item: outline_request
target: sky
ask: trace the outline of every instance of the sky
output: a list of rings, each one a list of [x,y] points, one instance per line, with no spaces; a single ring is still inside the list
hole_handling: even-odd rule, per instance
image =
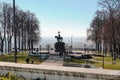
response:
[[[49,37],[57,35],[57,32],[60,31],[62,36],[64,37],[68,37],[72,36],[77,37],[86,37],[87,35],[86,30],[87,32],[87,28],[89,28],[91,22],[94,17],[95,13],[96,12],[98,8],[98,3],[97,5],[98,0],[14,0],[16,1],[16,5],[21,9],[25,11],[29,10],[35,14],[39,20],[40,24],[41,37]],[[0,0],[0,2],[4,2],[11,3],[12,5],[12,0]]]

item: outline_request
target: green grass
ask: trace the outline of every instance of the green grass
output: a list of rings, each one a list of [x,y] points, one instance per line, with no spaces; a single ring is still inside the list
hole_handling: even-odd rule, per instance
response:
[[[120,64],[116,64],[108,63],[104,63],[104,69],[109,69],[116,70],[120,70]],[[102,62],[98,62],[98,63],[93,64],[98,67],[102,67],[103,66]]]
[[[104,57],[104,59],[105,61],[110,62],[112,61],[112,58],[108,56],[106,57]],[[103,60],[103,58],[103,57],[95,57],[95,60],[99,61]]]
[[[81,59],[73,59],[73,58],[68,61],[71,63],[85,63],[85,60]]]
[[[18,52],[17,57],[17,62],[20,63],[26,63],[26,59],[28,56],[28,52]],[[7,62],[14,62],[14,53],[10,53],[12,54],[7,54],[2,56],[1,54],[0,56],[0,61]],[[30,64],[33,60],[34,62],[34,64],[39,64],[44,61],[38,59],[38,57],[29,56]]]
[[[112,57],[108,56],[105,56],[104,59],[106,62],[112,62]],[[103,60],[103,57],[95,57],[94,60],[101,61]],[[116,62],[119,63],[120,61],[120,59],[118,58],[116,58]]]
[[[118,57],[116,60],[116,64],[112,64],[112,57],[108,56],[107,56],[105,57],[104,58],[104,67],[105,69],[109,69],[120,70],[120,59]],[[102,60],[103,62],[103,57],[96,57],[91,60],[94,60],[98,61],[98,62],[94,64],[94,65],[98,67],[102,67],[103,65]]]
[[[104,69],[109,69],[116,70],[120,70],[120,60],[118,57],[116,60],[116,64],[112,64],[112,58],[110,56],[106,56],[105,58],[104,56]],[[99,68],[102,68],[103,65],[102,60],[103,62],[103,57],[94,57],[96,58],[88,59],[87,62],[89,64],[95,66]],[[67,62],[71,63],[82,64],[86,64],[86,60],[82,59],[71,59]]]

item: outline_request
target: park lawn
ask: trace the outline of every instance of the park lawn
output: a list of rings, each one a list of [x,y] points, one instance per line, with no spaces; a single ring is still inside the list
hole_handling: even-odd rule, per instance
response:
[[[105,56],[104,58],[104,62],[108,63],[112,63],[112,57],[109,56]],[[103,61],[103,57],[94,57],[96,58],[92,58],[92,60],[101,61]],[[116,58],[116,63],[120,65],[120,58]]]
[[[28,52],[18,52],[17,57],[17,62],[20,63],[26,63],[26,59],[28,56]],[[12,54],[0,55],[0,61],[7,62],[14,62],[14,53],[10,53]],[[39,63],[43,62],[43,60],[39,60],[38,57],[35,57],[29,56],[30,64],[33,60],[34,62],[34,64],[41,64]]]
[[[120,59],[118,58],[116,58],[116,64],[112,64],[112,58],[109,56],[105,56],[104,59],[104,68],[107,69],[120,70]],[[95,63],[93,64],[98,67],[102,67],[103,65],[102,60],[103,62],[103,57],[96,57],[91,60],[94,60],[99,61]]]
[[[111,62],[112,60],[113,59],[109,56],[105,56],[107,57],[104,57],[104,60],[108,62]],[[103,57],[95,57],[94,59],[98,61],[102,61],[103,59]]]
[[[66,60],[65,59],[64,64],[86,64],[86,60],[82,59],[78,59],[72,58],[68,60]]]
[[[70,63],[85,63],[85,60],[81,59],[77,59],[71,58],[71,59],[67,61]]]
[[[110,56],[106,56],[108,57],[105,57],[104,62],[104,69],[118,70],[120,70],[120,59],[117,58],[116,63],[117,64],[112,64],[112,58]],[[102,68],[103,64],[102,63],[103,57],[94,57],[96,58],[89,59],[88,58],[87,63],[93,66],[95,66],[99,68]],[[82,64],[86,64],[86,60],[84,59],[72,59],[74,58],[71,59],[67,62],[71,63]]]
[[[118,63],[114,64],[105,62],[104,65],[104,69],[109,69],[116,70],[120,70],[120,64]],[[98,62],[93,64],[94,65],[97,67],[101,67],[101,69],[103,65],[102,62]]]

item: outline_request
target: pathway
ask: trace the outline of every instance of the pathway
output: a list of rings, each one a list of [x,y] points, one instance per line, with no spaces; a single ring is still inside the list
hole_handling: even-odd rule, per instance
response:
[[[45,61],[42,63],[40,64],[43,65],[56,66],[63,66],[63,58],[60,58],[58,54],[50,54],[49,58]]]

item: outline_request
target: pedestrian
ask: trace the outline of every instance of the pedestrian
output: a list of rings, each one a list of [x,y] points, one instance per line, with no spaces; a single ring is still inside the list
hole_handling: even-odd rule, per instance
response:
[[[32,60],[31,64],[34,64],[34,61]]]
[[[26,63],[29,64],[29,57],[26,58]]]

